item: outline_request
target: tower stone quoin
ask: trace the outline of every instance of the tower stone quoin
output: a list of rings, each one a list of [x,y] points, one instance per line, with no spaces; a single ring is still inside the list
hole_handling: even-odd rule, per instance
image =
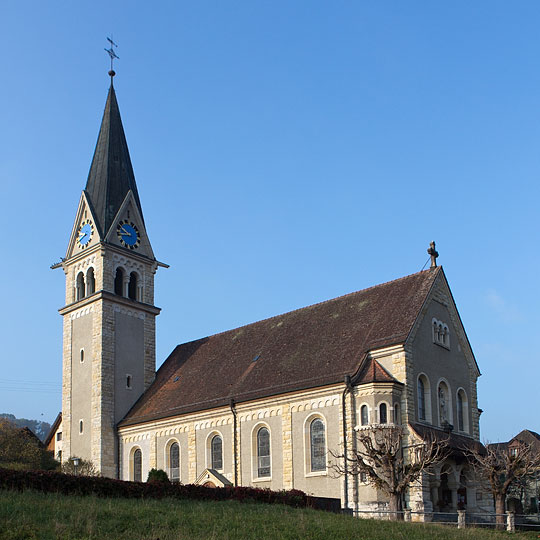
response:
[[[65,306],[59,310],[63,318],[62,461],[75,457],[90,460],[103,475],[115,478],[119,477],[118,446],[116,426],[155,378],[155,318],[161,310],[154,305],[154,278],[157,268],[166,265],[156,260],[146,232],[142,210],[115,92],[111,81],[99,134],[86,186],[81,195],[65,259],[54,267],[63,267],[66,279]]]

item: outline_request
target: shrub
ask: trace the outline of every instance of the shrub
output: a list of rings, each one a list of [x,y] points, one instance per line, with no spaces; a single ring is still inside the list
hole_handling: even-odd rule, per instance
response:
[[[152,468],[149,472],[147,480],[147,482],[152,483],[165,483],[165,484],[169,483],[169,479],[167,474],[164,470]]]
[[[19,470],[30,469],[54,470],[58,468],[59,464],[54,458],[51,452],[46,450],[37,437],[27,428],[19,428],[6,419],[0,417],[0,466]]]

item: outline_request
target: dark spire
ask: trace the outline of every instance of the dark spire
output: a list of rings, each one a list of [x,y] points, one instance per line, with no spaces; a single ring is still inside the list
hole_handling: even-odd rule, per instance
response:
[[[85,190],[93,209],[97,224],[103,236],[107,233],[121,205],[129,191],[132,191],[141,216],[142,211],[123,127],[111,76],[111,83],[99,134]]]

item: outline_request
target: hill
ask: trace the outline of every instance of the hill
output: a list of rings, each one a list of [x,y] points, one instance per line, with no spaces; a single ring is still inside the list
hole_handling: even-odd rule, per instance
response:
[[[43,442],[50,430],[51,426],[48,422],[38,420],[34,420],[22,418],[16,418],[13,414],[7,413],[0,413],[0,417],[6,418],[15,425],[20,428],[27,427]]]

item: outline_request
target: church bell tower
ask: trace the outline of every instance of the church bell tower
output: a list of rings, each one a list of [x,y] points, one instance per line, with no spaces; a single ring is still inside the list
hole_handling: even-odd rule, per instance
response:
[[[158,266],[166,266],[155,259],[146,231],[142,210],[113,84],[114,71],[110,70],[111,81],[97,142],[86,185],[82,193],[65,258],[57,266],[63,268],[66,279],[65,306],[59,310],[63,318],[63,369],[62,402],[63,461],[75,456],[91,461],[104,476],[118,477],[118,448],[116,425],[153,381],[155,374],[155,318],[161,310],[154,306],[154,276]]]

